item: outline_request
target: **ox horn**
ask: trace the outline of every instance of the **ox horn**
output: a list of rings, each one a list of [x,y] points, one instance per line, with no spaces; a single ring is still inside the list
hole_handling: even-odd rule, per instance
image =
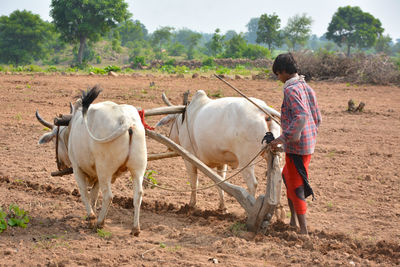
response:
[[[188,89],[187,91],[183,93],[183,104],[184,106],[188,105],[188,99],[190,92]]]
[[[173,105],[169,100],[164,92],[162,94],[162,99],[164,103],[168,106],[173,106]]]
[[[35,112],[36,117],[41,124],[51,129],[55,128],[54,127],[54,125],[44,120],[39,114],[37,110],[36,109],[36,114]]]

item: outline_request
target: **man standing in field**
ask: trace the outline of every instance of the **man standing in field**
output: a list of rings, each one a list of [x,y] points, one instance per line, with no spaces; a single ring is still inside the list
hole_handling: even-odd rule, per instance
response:
[[[307,207],[305,199],[312,194],[314,200],[314,194],[312,189],[308,182],[308,167],[316,144],[317,130],[321,121],[321,115],[314,90],[304,81],[303,77],[298,75],[298,69],[297,64],[291,53],[278,55],[273,64],[273,71],[284,84],[283,92],[284,96],[281,108],[281,116],[282,134],[270,143],[272,150],[276,148],[278,144],[283,144],[285,153],[285,165],[282,172],[282,176],[287,190],[288,203],[291,211],[291,216],[290,225],[296,226],[296,214],[299,224],[301,234],[308,234],[306,219],[306,215]]]

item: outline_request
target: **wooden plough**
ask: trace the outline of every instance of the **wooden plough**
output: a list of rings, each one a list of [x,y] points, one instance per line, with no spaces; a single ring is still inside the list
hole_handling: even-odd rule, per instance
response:
[[[280,159],[279,155],[271,153],[269,157],[267,175],[267,182],[265,194],[257,197],[257,200],[243,188],[232,184],[228,182],[221,182],[224,180],[217,173],[184,148],[171,140],[169,138],[154,131],[146,129],[147,136],[165,145],[174,152],[163,153],[159,154],[149,154],[147,159],[153,160],[175,156],[180,156],[195,166],[216,183],[222,189],[227,193],[236,199],[246,212],[247,216],[247,228],[254,233],[259,231],[264,221],[269,222],[273,215],[275,208],[279,204],[281,196],[281,187],[282,183],[280,165]],[[184,112],[185,106],[170,106],[147,110],[144,116],[149,116],[165,114],[180,113]],[[163,100],[168,104],[167,100]]]

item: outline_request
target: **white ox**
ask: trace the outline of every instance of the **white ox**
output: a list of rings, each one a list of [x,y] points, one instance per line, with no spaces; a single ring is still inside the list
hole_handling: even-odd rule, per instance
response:
[[[72,117],[68,126],[60,126],[59,130],[44,120],[37,114],[38,120],[43,124],[53,128],[52,132],[45,134],[40,138],[39,143],[41,144],[50,142],[59,132],[58,153],[58,159],[63,167],[72,167],[79,190],[88,215],[90,226],[102,227],[112,198],[111,183],[123,172],[129,170],[133,178],[134,186],[134,220],[132,232],[135,236],[140,233],[139,217],[143,191],[142,182],[147,163],[147,152],[145,140],[145,131],[136,108],[130,105],[121,105],[108,101],[90,105],[101,91],[95,86],[75,104],[72,111]],[[96,223],[95,209],[99,188],[102,193],[102,206]],[[89,196],[88,186],[92,186]]]
[[[187,150],[195,155],[203,162],[211,168],[217,168],[217,173],[225,179],[227,165],[234,169],[237,168],[241,169],[253,159],[261,149],[261,141],[267,131],[273,132],[274,137],[278,137],[280,133],[280,128],[278,124],[271,120],[267,121],[266,114],[260,110],[254,105],[244,98],[233,97],[229,97],[213,100],[209,98],[203,90],[198,90],[187,108],[182,122],[182,114],[175,114],[166,116],[157,123],[156,127],[171,124],[170,137],[173,141],[181,145]],[[185,160],[186,168],[189,176],[192,192],[189,206],[194,207],[196,204],[196,190],[198,185],[197,172],[197,168]],[[254,172],[254,165],[250,165],[243,170],[241,174],[247,185],[249,192],[254,196],[256,192],[257,182]],[[274,116],[280,117],[280,113],[272,108],[267,106],[265,102],[255,98],[250,98],[258,105]],[[220,198],[219,209],[225,210],[224,197],[224,192],[218,187]]]

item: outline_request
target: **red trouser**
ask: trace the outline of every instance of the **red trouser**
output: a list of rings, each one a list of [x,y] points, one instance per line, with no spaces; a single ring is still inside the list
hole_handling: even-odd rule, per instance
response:
[[[287,189],[287,196],[292,202],[295,210],[297,214],[305,214],[307,209],[304,193],[305,184],[304,183],[304,178],[306,179],[308,187],[308,167],[311,159],[311,155],[301,155],[287,154],[286,152],[286,160],[285,165],[282,172],[282,176]]]

